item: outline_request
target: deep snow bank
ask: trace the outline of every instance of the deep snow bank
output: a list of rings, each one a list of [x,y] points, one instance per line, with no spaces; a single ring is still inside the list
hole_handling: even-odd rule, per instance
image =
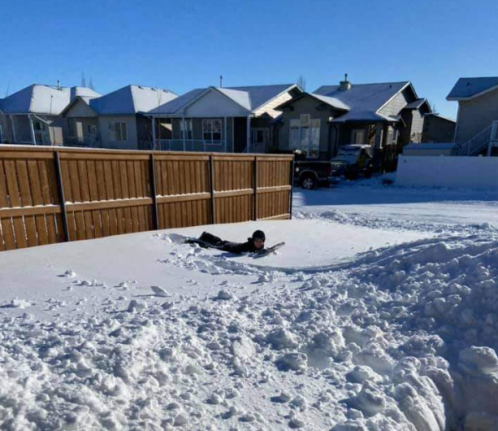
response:
[[[9,314],[13,303],[3,303],[0,325],[0,429],[5,430],[75,430],[252,429],[330,429],[335,431],[368,430],[386,431],[493,430],[498,429],[498,357],[497,279],[498,271],[498,239],[492,231],[486,236],[425,239],[366,253],[346,263],[320,268],[278,270],[237,262],[228,268],[226,259],[209,260],[210,252],[163,238],[173,254],[156,265],[189,268],[192,280],[206,271],[215,277],[215,291],[190,297],[153,288],[147,296],[132,284],[116,287],[125,293],[115,301],[105,301],[90,315],[57,316],[49,323],[29,314]],[[111,289],[102,282],[80,279],[70,272],[64,282],[75,290],[82,286],[90,296]],[[240,282],[243,273],[247,284]]]

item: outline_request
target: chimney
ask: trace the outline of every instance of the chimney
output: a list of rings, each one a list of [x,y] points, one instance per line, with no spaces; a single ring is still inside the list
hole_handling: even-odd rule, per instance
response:
[[[220,88],[224,87],[223,86],[223,76],[220,75]]]
[[[344,81],[340,81],[340,85],[339,90],[342,91],[347,91],[351,89],[351,86],[352,88],[351,82],[348,81],[348,76],[349,75],[345,74],[345,77]]]
[[[57,80],[57,89],[60,90],[61,88],[60,84],[60,80]]]

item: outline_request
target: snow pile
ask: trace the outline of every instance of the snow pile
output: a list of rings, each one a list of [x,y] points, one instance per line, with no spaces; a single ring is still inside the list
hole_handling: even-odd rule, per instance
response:
[[[498,237],[491,231],[485,236],[430,238],[365,253],[348,262],[327,267],[278,270],[242,263],[210,272],[219,285],[213,293],[189,298],[153,285],[150,295],[137,295],[135,283],[122,283],[132,300],[111,301],[93,314],[70,318],[60,314],[50,322],[35,319],[31,314],[8,315],[10,308],[2,309],[0,324],[0,429],[5,430],[42,430],[237,429],[253,424],[255,429],[307,429],[399,431],[441,431],[449,429],[498,430],[498,318],[495,311],[498,304]],[[193,247],[181,244],[186,261],[202,275],[202,255]],[[260,288],[244,292],[231,280],[241,273]],[[101,281],[66,281],[70,285],[83,285],[89,292],[106,287]],[[175,253],[174,262],[164,260],[157,265],[176,266],[180,257]]]

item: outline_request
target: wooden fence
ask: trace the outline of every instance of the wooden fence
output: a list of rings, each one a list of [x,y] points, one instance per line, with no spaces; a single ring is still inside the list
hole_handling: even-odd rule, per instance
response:
[[[7,146],[0,149],[0,251],[69,241],[90,239],[135,232],[218,223],[290,218],[292,211],[292,186],[293,160],[292,156],[218,154],[96,150],[61,148],[32,148]]]

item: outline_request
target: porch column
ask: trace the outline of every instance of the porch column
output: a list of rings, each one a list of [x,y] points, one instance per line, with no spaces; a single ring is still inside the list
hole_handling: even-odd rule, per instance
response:
[[[15,126],[14,117],[12,116],[10,116],[11,123],[12,127],[12,131],[13,143],[17,143],[16,133]]]
[[[156,150],[156,119],[155,117],[151,117],[152,125],[152,134],[153,138],[152,149],[155,150]]]
[[[223,133],[224,137],[224,152],[227,152],[227,138],[228,134],[227,125],[227,117],[224,117],[224,129]]]
[[[232,117],[232,125],[231,142],[231,151],[232,153],[236,152],[234,150],[235,139],[234,141],[235,134],[234,129],[235,131],[235,117]]]
[[[36,145],[36,139],[34,129],[33,121],[31,115],[28,115],[29,120],[30,124],[30,128],[31,132],[32,140],[33,145]]]
[[[246,152],[249,153],[250,153],[252,148],[251,141],[251,118],[250,114],[247,118],[247,122],[246,139],[247,139],[246,146]]]
[[[185,128],[186,126],[185,122],[185,118],[183,115],[182,120],[182,125],[181,129],[182,131],[183,147],[183,151],[186,151],[186,132]]]

